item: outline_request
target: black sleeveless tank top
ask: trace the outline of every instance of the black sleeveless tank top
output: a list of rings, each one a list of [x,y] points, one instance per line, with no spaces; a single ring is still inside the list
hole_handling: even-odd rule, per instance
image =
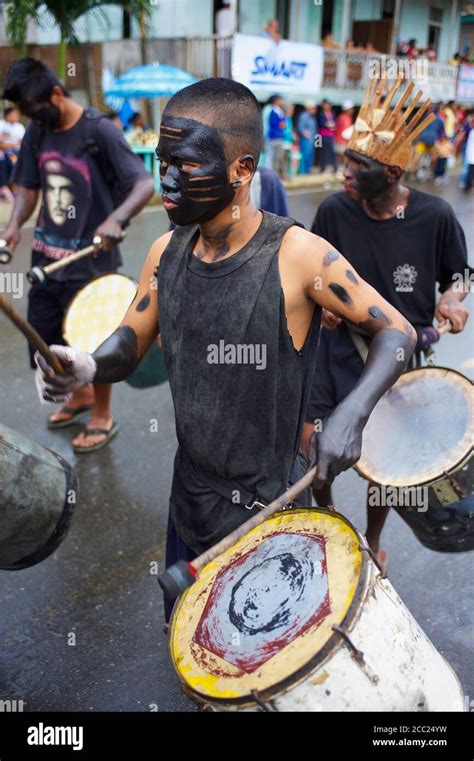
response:
[[[176,228],[157,268],[160,329],[164,356],[174,404],[178,442],[170,503],[171,517],[179,537],[197,553],[206,549],[250,517],[255,510],[246,509],[245,502],[232,492],[232,500],[221,495],[209,483],[214,478],[229,479],[267,503],[284,491],[297,455],[304,415],[315,367],[321,311],[316,304],[310,330],[302,350],[295,350],[288,330],[278,264],[278,256],[282,237],[296,221],[264,212],[261,225],[250,241],[234,255],[213,263],[203,262],[192,253],[199,227],[189,226]]]

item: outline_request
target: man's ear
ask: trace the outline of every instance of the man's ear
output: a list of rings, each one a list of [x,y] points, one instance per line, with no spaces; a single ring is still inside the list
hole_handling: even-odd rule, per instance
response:
[[[54,85],[54,86],[51,93],[50,100],[54,105],[59,105],[65,97],[61,87],[58,85]]]
[[[386,166],[386,173],[387,181],[392,184],[396,182],[402,177],[403,171],[401,167],[397,166]]]
[[[249,154],[240,157],[233,162],[230,167],[230,179],[234,187],[244,186],[250,182],[255,172],[256,168],[254,158]]]

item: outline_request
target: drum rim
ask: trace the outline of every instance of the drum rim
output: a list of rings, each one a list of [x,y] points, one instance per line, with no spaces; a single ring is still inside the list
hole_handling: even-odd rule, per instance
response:
[[[348,518],[336,509],[326,508],[300,507],[276,512],[271,518],[281,515],[296,514],[312,511],[338,517],[352,529],[358,538],[361,555],[361,563],[359,577],[353,598],[343,619],[336,625],[346,631],[350,630],[357,618],[367,593],[371,578],[369,558],[363,548],[365,543],[361,534]],[[338,632],[333,631],[321,649],[308,661],[292,674],[258,693],[258,698],[265,702],[276,699],[280,695],[294,687],[322,665],[331,653],[344,646],[344,641]],[[213,704],[217,706],[252,706],[257,703],[251,695],[247,695],[231,698],[210,697],[199,692],[188,684],[181,675],[177,667],[172,648],[178,611],[184,603],[185,595],[177,600],[173,609],[170,624],[168,645],[171,659],[174,669],[183,686],[183,690],[192,699],[198,701],[200,705],[204,703]]]
[[[387,481],[380,481],[371,476],[367,470],[357,462],[353,467],[360,476],[370,483],[379,486],[403,489],[414,488],[433,485],[445,479],[448,475],[455,473],[467,463],[473,455],[474,448],[471,446],[466,453],[453,464],[448,471],[430,479],[420,480],[413,484],[409,485],[398,483],[394,484]],[[472,386],[474,386],[474,382],[462,373],[456,370],[442,366],[436,365],[429,365],[423,367],[413,368],[402,374],[399,378],[403,378],[412,374],[429,371],[444,371],[456,375],[461,378]]]
[[[69,303],[67,308],[64,314],[61,326],[61,334],[67,346],[70,346],[65,337],[65,333],[66,321],[72,306],[84,289],[97,280],[106,276],[114,275],[122,277],[129,280],[135,284],[138,289],[138,283],[136,279],[124,273],[113,271],[105,272],[96,275],[84,284],[82,288],[77,291]]]

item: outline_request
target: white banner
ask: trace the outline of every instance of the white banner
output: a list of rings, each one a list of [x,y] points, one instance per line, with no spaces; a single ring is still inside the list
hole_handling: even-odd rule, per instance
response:
[[[463,102],[474,102],[474,66],[462,64],[459,67],[459,73],[457,87],[456,100]]]
[[[272,93],[298,93],[316,96],[321,88],[323,64],[323,50],[321,46],[284,40],[276,43],[271,39],[264,36],[253,36],[237,34],[233,38],[232,53],[232,77],[253,90],[262,89]]]

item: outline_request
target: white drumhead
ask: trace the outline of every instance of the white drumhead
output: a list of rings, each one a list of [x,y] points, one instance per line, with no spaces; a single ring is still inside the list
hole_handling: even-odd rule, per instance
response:
[[[80,350],[90,353],[94,352],[101,343],[113,333],[120,324],[127,310],[135,295],[137,287],[135,282],[130,278],[124,275],[116,273],[110,273],[94,279],[76,294],[67,311],[63,326],[63,336],[68,345]]]
[[[365,478],[377,484],[397,487],[422,485],[434,482],[463,464],[471,452],[474,435],[473,394],[473,385],[468,378],[453,370],[437,367],[425,367],[408,372],[402,375],[394,386],[388,390],[376,406],[364,430],[362,452],[356,468]]]

